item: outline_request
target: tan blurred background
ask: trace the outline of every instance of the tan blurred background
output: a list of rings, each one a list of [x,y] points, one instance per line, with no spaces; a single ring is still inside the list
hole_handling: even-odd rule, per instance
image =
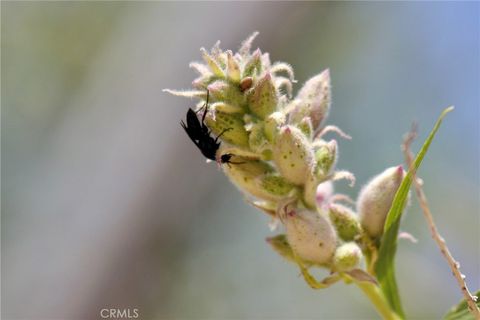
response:
[[[377,314],[357,288],[341,284],[324,291],[312,291],[299,276],[299,270],[272,252],[263,239],[270,234],[267,217],[250,207],[216,167],[207,164],[178,124],[193,101],[163,94],[162,88],[188,88],[195,75],[187,66],[190,61],[200,59],[199,48],[222,40],[222,48],[236,49],[245,37],[257,29],[261,33],[253,45],[271,53],[272,59],[292,63],[300,84],[329,66],[333,83],[333,107],[329,121],[353,136],[352,141],[341,141],[339,167],[355,172],[358,183],[352,190],[340,181],[336,188],[355,197],[363,183],[386,167],[401,163],[400,141],[414,119],[420,124],[420,140],[424,139],[442,108],[454,104],[457,110],[449,115],[435,140],[420,172],[436,221],[473,289],[480,288],[479,111],[480,3],[336,3],[104,2],[1,2],[2,147],[2,319],[99,319],[101,308],[138,308],[141,319],[373,319]],[[401,227],[419,239],[419,244],[401,242],[397,259],[398,280],[408,319],[437,319],[462,297],[448,268],[431,239],[415,200]]]

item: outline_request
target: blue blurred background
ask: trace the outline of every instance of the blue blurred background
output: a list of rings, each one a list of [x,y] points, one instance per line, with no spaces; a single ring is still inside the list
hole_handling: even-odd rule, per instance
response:
[[[199,48],[221,40],[223,48],[236,49],[245,37],[257,29],[261,33],[253,45],[270,53],[272,59],[292,63],[300,84],[328,67],[333,81],[333,107],[329,120],[354,137],[351,141],[341,141],[339,167],[354,172],[358,180],[354,189],[339,181],[336,189],[355,198],[362,184],[385,168],[403,162],[399,144],[414,119],[420,124],[419,138],[414,146],[416,151],[444,107],[456,105],[436,137],[420,171],[437,224],[462,268],[472,289],[480,288],[480,201],[479,142],[480,76],[480,7],[478,2],[368,3],[332,2],[287,3],[57,2],[1,2],[2,137],[2,319],[95,319],[102,308],[138,308],[141,319],[371,319],[378,316],[356,287],[341,284],[322,291],[312,291],[299,276],[299,269],[274,254],[263,239],[270,234],[267,217],[244,202],[243,198],[212,163],[208,165],[178,125],[192,101],[163,94],[162,88],[188,89],[195,75],[188,67],[189,61],[200,60]],[[408,319],[437,319],[462,298],[452,275],[434,243],[415,199],[401,227],[419,239],[417,244],[401,241],[397,258],[398,280]]]

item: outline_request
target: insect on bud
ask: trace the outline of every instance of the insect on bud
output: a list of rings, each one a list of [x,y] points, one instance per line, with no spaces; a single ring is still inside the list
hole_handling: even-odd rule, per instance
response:
[[[401,166],[395,166],[387,169],[375,177],[361,190],[357,200],[357,211],[359,215],[361,224],[367,233],[374,238],[382,235],[386,218],[391,206],[396,193],[403,179],[405,172]]]
[[[263,78],[259,80],[247,98],[250,110],[256,115],[262,119],[266,118],[269,115],[276,110],[278,100],[277,96],[277,92],[271,76],[268,72]]]
[[[356,213],[348,207],[338,204],[331,204],[329,208],[329,216],[336,229],[339,236],[342,240],[349,241],[353,240],[360,233],[361,229],[358,217]]]
[[[334,229],[327,218],[314,211],[302,210],[290,211],[283,214],[282,220],[286,228],[288,242],[297,256],[303,260],[322,265],[326,265],[330,264],[336,247],[336,235]]]
[[[349,271],[353,269],[359,265],[362,259],[363,255],[361,250],[358,245],[354,242],[348,242],[338,247],[335,252],[333,260],[333,268],[337,271],[342,272]]]
[[[292,126],[285,126],[280,131],[276,139],[273,156],[276,163],[281,174],[294,184],[300,185],[304,183],[308,172],[313,164],[313,153],[305,136],[299,129]]]

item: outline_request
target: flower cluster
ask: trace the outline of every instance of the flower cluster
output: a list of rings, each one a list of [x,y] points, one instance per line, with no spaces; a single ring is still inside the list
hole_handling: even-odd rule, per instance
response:
[[[226,175],[250,200],[255,207],[265,212],[283,225],[285,233],[268,239],[273,248],[286,259],[296,262],[302,267],[317,266],[326,267],[334,273],[349,273],[354,278],[364,256],[372,260],[375,243],[382,234],[385,218],[404,174],[402,167],[390,168],[372,180],[362,191],[357,202],[356,211],[348,206],[349,197],[334,193],[333,180],[348,179],[353,186],[355,178],[350,172],[335,169],[338,156],[338,141],[325,139],[326,133],[333,132],[344,138],[351,138],[336,127],[325,124],[331,105],[330,72],[326,70],[308,80],[294,98],[292,94],[294,75],[292,67],[284,62],[271,63],[268,53],[262,53],[259,48],[252,52],[251,46],[257,32],[244,41],[237,53],[221,49],[218,42],[209,52],[202,48],[203,63],[194,62],[189,65],[199,73],[199,77],[193,81],[194,90],[186,91],[164,90],[178,96],[200,98],[197,110],[204,106],[208,91],[209,100],[208,111],[205,116],[205,123],[215,136],[221,135],[222,144],[217,153],[217,159],[226,154],[232,155],[232,162],[221,165]]]

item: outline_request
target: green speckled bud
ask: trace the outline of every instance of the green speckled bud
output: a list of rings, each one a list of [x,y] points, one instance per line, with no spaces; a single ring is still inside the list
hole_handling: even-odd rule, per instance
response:
[[[308,139],[308,140],[312,140],[313,134],[313,128],[311,120],[309,117],[305,117],[299,122],[297,126],[305,135]]]
[[[248,60],[245,65],[242,76],[245,77],[254,76],[262,72],[262,63],[261,58],[262,54],[259,48],[253,52]]]
[[[300,185],[304,183],[308,172],[313,165],[313,152],[305,136],[299,129],[292,126],[285,126],[280,131],[276,138],[273,157],[276,164],[281,174],[294,184]]]
[[[262,119],[266,118],[270,114],[275,111],[278,102],[276,89],[272,80],[271,76],[268,72],[262,79],[260,79],[249,94],[247,100],[250,109],[254,114]]]
[[[331,95],[330,76],[328,69],[308,80],[299,92],[295,100],[289,108],[291,123],[299,123],[305,116],[310,117],[313,126],[313,130],[317,131],[321,126],[328,115],[330,107]]]
[[[361,224],[366,232],[373,238],[378,237],[382,235],[386,218],[392,204],[395,195],[403,179],[405,172],[401,166],[395,166],[387,169],[383,172],[372,179],[361,191],[357,200],[357,211],[359,215]]]
[[[363,255],[361,250],[358,245],[354,242],[348,242],[338,247],[335,252],[333,260],[333,269],[339,272],[344,272],[349,271],[357,267],[360,263],[362,259]]]
[[[315,175],[313,170],[310,170],[307,175],[306,179],[305,180],[303,197],[305,204],[308,208],[313,209],[316,207],[316,200],[315,202],[316,195],[316,191],[318,186],[322,181],[322,179],[320,179]]]
[[[239,83],[240,81],[241,75],[240,68],[237,61],[233,56],[232,52],[231,51],[227,51],[227,76],[229,80],[235,83]]]
[[[337,158],[337,148],[338,146],[336,140],[332,140],[320,146],[315,152],[315,159],[317,163],[315,171],[315,175],[324,177],[331,173],[335,166]]]
[[[208,90],[209,90],[212,101],[219,102],[236,106],[241,106],[245,104],[245,100],[243,95],[237,86],[234,86],[223,80],[217,80],[208,85]]]
[[[226,174],[230,179],[238,188],[244,192],[263,199],[266,193],[263,188],[259,187],[258,179],[265,175],[273,172],[273,168],[267,163],[262,161],[250,161],[242,157],[235,157],[235,162],[245,162],[241,164],[233,164],[229,166],[225,165],[223,168]]]
[[[297,211],[292,211],[285,214],[282,220],[286,228],[288,242],[297,256],[303,260],[322,265],[327,265],[331,263],[335,251],[337,238],[333,227],[327,218],[314,211],[301,210]]]
[[[252,151],[260,153],[266,150],[270,146],[269,142],[266,137],[264,131],[264,126],[263,122],[259,122],[252,125],[250,131],[249,140],[249,144],[250,148]]]
[[[235,157],[234,162],[241,162],[241,164],[233,164],[229,166],[224,166],[224,169],[227,175],[238,188],[247,193],[261,199],[272,201],[277,201],[285,197],[294,189],[294,185],[290,183],[284,178],[273,173],[273,168],[265,162],[261,161],[251,161],[245,158],[239,157]]]
[[[275,112],[270,115],[267,118],[264,123],[265,123],[265,134],[267,139],[272,143],[275,141],[277,135],[280,130],[280,129],[285,123],[286,119],[285,115],[281,112]]]
[[[216,136],[220,135],[223,132],[221,139],[226,142],[230,143],[230,144],[242,147],[248,147],[249,143],[249,137],[247,132],[244,127],[244,123],[242,114],[233,114],[216,111],[214,120],[212,112],[207,113],[205,120],[206,124],[212,131]],[[223,130],[230,129],[227,131]]]
[[[355,237],[361,233],[361,229],[358,217],[356,213],[348,207],[338,204],[331,204],[329,208],[329,215],[330,219],[334,225],[340,238],[345,241],[349,241],[354,240]]]
[[[279,199],[288,195],[295,187],[294,185],[289,182],[284,178],[278,175],[274,174],[267,174],[259,179],[259,186],[266,192],[274,198],[278,198]]]
[[[201,48],[200,50],[202,54],[204,60],[207,64],[211,71],[214,75],[221,78],[225,77],[225,75],[221,67],[217,61],[210,55],[208,53],[204,48]]]

